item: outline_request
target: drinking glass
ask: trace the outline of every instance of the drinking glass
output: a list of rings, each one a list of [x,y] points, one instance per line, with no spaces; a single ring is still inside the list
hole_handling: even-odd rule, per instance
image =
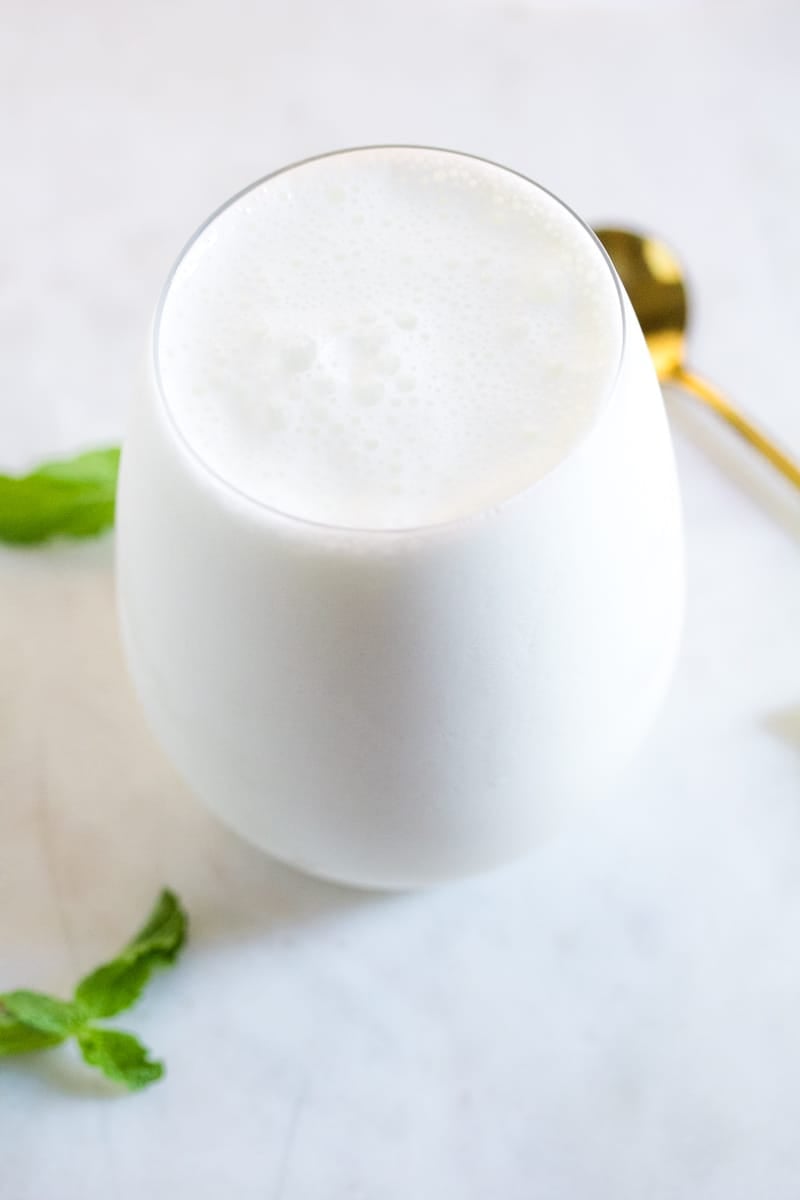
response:
[[[548,473],[504,502],[455,520],[403,530],[343,528],[298,518],[260,503],[218,476],[189,444],[173,418],[158,366],[159,326],[173,271],[156,311],[145,374],[123,449],[117,511],[119,612],[129,670],[153,732],[193,792],[229,825],[279,859],[314,874],[366,887],[411,887],[478,872],[518,857],[589,804],[600,805],[655,717],[674,667],[682,619],[684,579],[680,507],[671,444],[659,386],[633,310],[602,247],[576,215],[571,215],[612,277],[618,299],[621,334],[618,373],[585,433]]]

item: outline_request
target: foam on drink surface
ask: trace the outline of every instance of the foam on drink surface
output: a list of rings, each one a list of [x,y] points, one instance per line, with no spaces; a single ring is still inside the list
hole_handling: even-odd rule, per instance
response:
[[[201,460],[226,482],[264,505],[305,520],[353,528],[400,529],[445,522],[494,506],[539,479],[567,454],[592,422],[612,384],[621,349],[621,307],[609,268],[587,232],[555,199],[513,173],[479,160],[441,151],[389,148],[355,151],[310,161],[267,180],[232,203],[206,227],[180,262],[165,300],[159,332],[158,363],[166,402],[176,426]]]

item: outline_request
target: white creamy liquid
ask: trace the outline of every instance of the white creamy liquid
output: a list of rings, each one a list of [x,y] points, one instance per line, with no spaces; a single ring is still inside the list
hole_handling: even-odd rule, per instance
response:
[[[155,324],[155,348],[124,445],[117,503],[118,594],[129,667],[155,733],[192,790],[236,829],[280,858],[320,875],[369,886],[410,886],[476,872],[520,855],[587,798],[597,803],[651,722],[674,664],[683,600],[682,543],[675,473],[659,387],[640,329],[600,248],[577,218],[537,186],[500,167],[448,152],[398,148],[353,151],[296,166],[249,190],[213,217],[180,259]]]
[[[161,318],[158,359],[166,402],[178,428],[197,455],[222,479],[255,500],[287,514],[325,524],[368,529],[402,529],[445,522],[495,505],[542,477],[583,435],[611,388],[621,349],[619,302],[611,273],[586,230],[550,195],[503,168],[475,159],[420,148],[368,149],[314,160],[260,183],[219,214],[191,246],[172,281]]]

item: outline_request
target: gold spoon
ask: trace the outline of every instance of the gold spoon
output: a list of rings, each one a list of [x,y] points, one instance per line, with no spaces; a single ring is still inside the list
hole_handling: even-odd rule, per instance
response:
[[[677,385],[688,391],[726,420],[736,432],[768,459],[787,479],[800,489],[800,466],[766,434],[760,430],[713,386],[685,366],[685,337],[688,318],[687,292],[681,265],[671,250],[661,241],[626,230],[606,228],[596,230],[597,235],[615,265],[641,325],[660,381]]]

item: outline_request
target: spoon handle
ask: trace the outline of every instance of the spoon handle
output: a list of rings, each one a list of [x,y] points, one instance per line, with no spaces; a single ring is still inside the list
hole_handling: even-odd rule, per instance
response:
[[[765,457],[796,487],[800,490],[800,466],[766,434],[758,429],[753,423],[738,410],[714,387],[702,378],[682,366],[677,366],[670,374],[670,380],[694,395],[729,423],[737,433]]]

